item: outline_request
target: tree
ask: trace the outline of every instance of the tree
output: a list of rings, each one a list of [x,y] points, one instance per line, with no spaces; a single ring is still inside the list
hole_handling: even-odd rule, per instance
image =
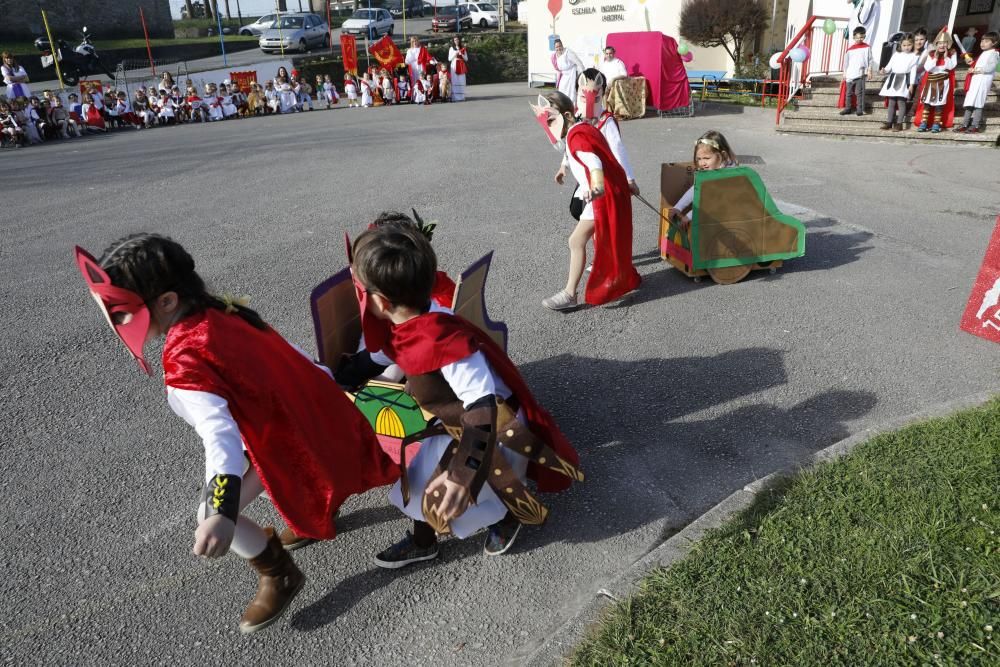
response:
[[[195,11],[193,5],[192,0],[185,0],[185,6],[188,20],[195,18]]]
[[[741,72],[744,46],[762,32],[768,26],[768,11],[760,0],[686,0],[680,14],[680,35],[690,43],[707,48],[722,46],[733,60],[736,72]]]
[[[204,3],[205,14],[205,18],[212,20],[215,18],[215,14],[213,12],[213,8],[211,0],[205,0]]]
[[[231,15],[230,4],[229,0],[224,0],[225,13],[226,15],[227,20],[231,20],[232,16]]]

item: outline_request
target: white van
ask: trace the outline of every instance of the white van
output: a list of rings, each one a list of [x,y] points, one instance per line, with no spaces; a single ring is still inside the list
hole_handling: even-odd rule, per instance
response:
[[[481,2],[477,0],[472,2],[465,2],[469,9],[473,24],[483,29],[491,27],[497,27],[499,24],[499,17],[497,5],[490,2]]]

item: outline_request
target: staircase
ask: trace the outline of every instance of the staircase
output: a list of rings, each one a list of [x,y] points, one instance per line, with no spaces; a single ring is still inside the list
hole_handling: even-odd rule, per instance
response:
[[[977,134],[960,134],[944,128],[940,133],[916,132],[916,123],[911,123],[909,117],[901,132],[883,130],[879,128],[887,119],[887,110],[878,94],[886,75],[876,74],[866,87],[866,115],[859,117],[854,114],[840,117],[837,105],[840,88],[840,77],[818,76],[811,78],[811,85],[804,88],[800,99],[796,99],[785,108],[778,132],[877,138],[881,140],[934,143],[949,142],[987,146],[1000,146],[1000,103],[996,100],[1000,82],[994,80],[993,91],[984,109],[985,129]],[[956,71],[956,96],[955,105],[956,127],[960,122],[963,113],[965,68]]]

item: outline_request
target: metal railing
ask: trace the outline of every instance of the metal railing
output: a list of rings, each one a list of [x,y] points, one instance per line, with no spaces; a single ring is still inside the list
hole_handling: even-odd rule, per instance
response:
[[[798,94],[812,76],[838,74],[842,72],[844,60],[849,43],[844,36],[846,21],[840,18],[813,15],[809,17],[802,29],[793,37],[778,57],[780,65],[776,120],[776,124],[780,124],[783,111],[791,101]],[[809,54],[803,62],[793,62],[789,56],[792,50],[800,46],[807,47]],[[822,25],[828,20],[832,20],[837,29],[831,34],[826,34]]]

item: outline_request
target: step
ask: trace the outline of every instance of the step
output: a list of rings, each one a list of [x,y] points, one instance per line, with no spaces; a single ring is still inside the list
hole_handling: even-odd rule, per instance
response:
[[[835,96],[807,97],[796,99],[794,103],[800,108],[836,109],[839,100],[839,96]],[[876,94],[872,95],[866,93],[865,108],[870,111],[873,107],[884,108],[884,103],[882,98]],[[984,115],[988,116],[1000,114],[1000,102],[991,101],[984,104]],[[964,100],[964,96],[956,96],[956,114],[962,114],[964,109],[963,104]]]
[[[938,133],[919,133],[912,129],[899,132],[885,131],[864,126],[845,126],[816,122],[784,123],[775,129],[781,133],[795,133],[844,137],[866,138],[884,141],[898,141],[928,143],[950,142],[988,147],[996,146],[1000,140],[1000,132],[996,131],[971,135],[960,134],[949,131]]]
[[[887,121],[887,109],[883,106],[879,105],[864,115],[859,117],[855,114],[840,116],[836,109],[825,107],[801,107],[796,110],[789,110],[785,112],[785,118],[803,119],[855,124],[868,123],[877,125]],[[994,115],[984,114],[984,121],[988,129],[997,128],[1000,132],[1000,114]]]

